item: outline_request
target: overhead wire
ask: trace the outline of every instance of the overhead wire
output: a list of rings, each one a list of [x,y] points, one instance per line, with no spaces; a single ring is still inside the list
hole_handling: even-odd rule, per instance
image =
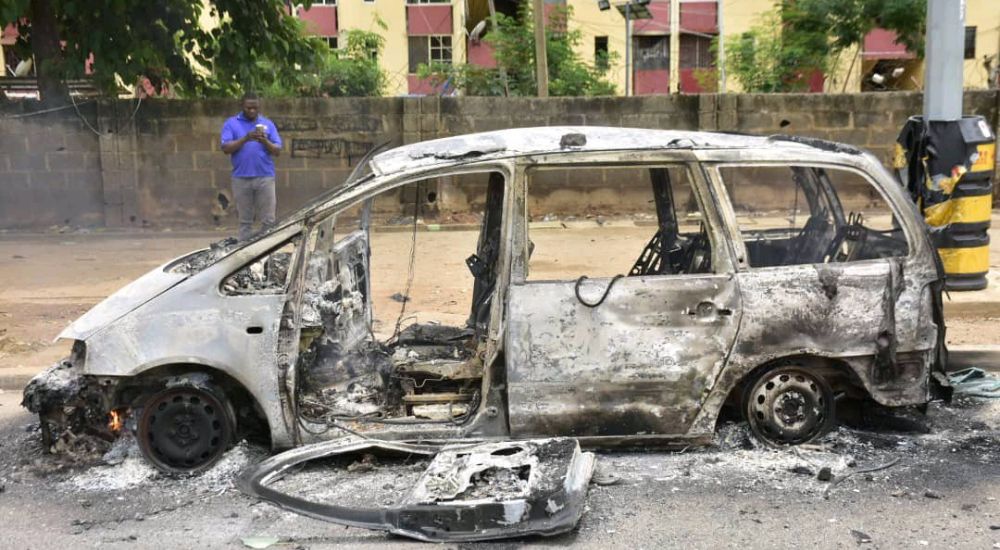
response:
[[[69,94],[71,101],[73,107],[78,117],[85,125],[88,129],[92,131],[95,135],[100,136],[103,134],[92,125],[91,125],[89,121],[85,118],[79,109],[79,107],[75,100],[73,94]]]
[[[138,96],[135,106],[127,120],[123,122],[116,120],[116,124],[114,130],[109,130],[109,134],[118,135],[124,127],[128,126],[134,119],[142,103],[143,97]],[[98,136],[104,135],[88,121],[80,110],[73,94],[69,94],[73,109],[78,117],[92,133]],[[57,110],[69,107],[67,106],[54,109]]]
[[[3,119],[12,119],[27,118],[44,114],[73,108],[73,105],[66,105],[62,106],[56,107],[31,112],[13,115],[9,115],[1,117]],[[81,102],[80,105],[84,105],[96,101],[91,99]]]

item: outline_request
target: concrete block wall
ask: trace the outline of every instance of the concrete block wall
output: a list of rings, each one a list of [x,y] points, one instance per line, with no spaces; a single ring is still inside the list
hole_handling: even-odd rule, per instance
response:
[[[105,225],[99,152],[97,135],[86,128],[81,119],[56,112],[33,115],[27,110],[7,108],[0,117],[0,228],[29,227],[41,228],[57,225],[100,226]]]
[[[653,96],[622,98],[363,98],[264,100],[262,112],[276,123],[285,142],[285,153],[276,161],[279,214],[289,212],[343,181],[370,146],[386,141],[401,144],[465,133],[515,127],[555,125],[603,125],[689,130],[733,131],[760,134],[789,133],[842,141],[870,149],[888,165],[897,133],[907,117],[920,111],[923,99],[919,93],[874,93],[870,94],[748,94]],[[53,225],[131,227],[205,227],[235,224],[235,207],[231,203],[229,160],[219,149],[219,131],[224,120],[240,109],[234,100],[113,101],[107,100],[46,112],[35,102],[0,103],[0,228],[43,228]],[[441,200],[432,206],[426,194],[423,215],[462,211],[480,204],[485,182],[453,178],[435,183],[434,196]],[[966,92],[965,112],[985,116],[996,129],[1000,96],[997,91]],[[588,182],[567,182],[552,192],[551,206],[542,196],[538,210],[572,201],[574,192],[587,201]],[[402,190],[376,203],[385,216],[410,213],[415,194]]]
[[[921,114],[922,107],[922,93],[896,93],[834,94],[751,94],[701,95],[699,112],[700,130],[734,131],[764,135],[780,133],[813,137],[852,144],[869,150],[888,166],[891,162],[895,141],[903,125],[910,116]],[[968,91],[964,98],[964,110],[966,114],[984,116],[996,128],[1000,95],[995,91]]]
[[[233,101],[213,101],[175,101],[149,102],[138,111],[132,132],[123,133],[109,140],[116,146],[126,151],[124,164],[134,170],[132,182],[135,200],[122,202],[122,215],[114,218],[123,226],[200,226],[234,223],[236,210],[232,203],[230,159],[220,151],[220,130],[225,119],[237,113],[240,107]],[[284,152],[277,160],[276,185],[280,215],[291,211],[327,189],[334,187],[344,180],[358,160],[374,143],[398,139],[400,118],[397,99],[347,99],[342,101],[278,100],[265,102],[263,114],[274,121],[284,142]],[[111,158],[111,165],[122,162],[117,151]]]

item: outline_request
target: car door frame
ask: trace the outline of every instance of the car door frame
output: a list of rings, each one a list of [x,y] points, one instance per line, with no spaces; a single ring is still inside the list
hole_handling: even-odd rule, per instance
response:
[[[710,391],[724,368],[736,336],[742,312],[735,280],[735,252],[728,242],[718,210],[716,197],[693,153],[687,148],[660,150],[541,154],[520,159],[516,178],[520,195],[515,229],[511,236],[513,254],[507,308],[507,328],[504,346],[507,358],[508,413],[510,417],[511,435],[515,437],[531,437],[556,433],[575,436],[589,442],[603,446],[641,439],[651,443],[677,443],[706,442],[711,436],[712,430],[693,430],[693,423]],[[698,384],[697,396],[671,396],[666,404],[648,403],[637,405],[633,395],[633,404],[624,401],[627,383],[602,394],[598,384],[581,381],[578,388],[565,388],[561,395],[527,395],[527,389],[535,384],[525,374],[524,368],[535,368],[523,334],[516,334],[511,325],[521,313],[511,307],[516,293],[531,285],[565,285],[566,281],[527,281],[528,247],[527,179],[529,169],[544,166],[579,167],[584,164],[592,166],[653,167],[660,165],[685,164],[712,240],[713,274],[659,275],[622,279],[609,294],[608,301],[612,300],[617,290],[633,281],[664,281],[681,287],[684,281],[712,278],[724,284],[731,315],[727,316],[732,325],[732,336],[720,346],[719,357],[703,375],[704,385]],[[584,429],[583,423],[594,419],[578,413],[587,398],[613,394],[616,402],[589,408],[592,413],[608,412],[616,407],[639,408],[646,405],[654,416],[683,401],[692,412],[683,429],[670,429],[666,423],[635,423],[637,430],[605,433]],[[594,279],[602,290],[609,284],[608,280]],[[588,296],[597,291],[590,289]],[[648,431],[653,425],[655,433]]]

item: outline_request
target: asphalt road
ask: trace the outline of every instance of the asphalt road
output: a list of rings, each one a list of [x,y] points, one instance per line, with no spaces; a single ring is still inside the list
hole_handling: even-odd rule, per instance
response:
[[[933,405],[928,419],[933,431],[927,435],[880,433],[842,429],[828,439],[823,450],[778,451],[754,448],[739,425],[725,426],[719,448],[678,453],[599,453],[598,470],[616,474],[622,481],[610,486],[590,485],[587,508],[577,531],[554,538],[460,545],[464,548],[509,548],[523,546],[571,546],[585,548],[776,548],[799,547],[840,548],[1000,548],[1000,400],[960,399],[951,406]],[[132,455],[117,465],[66,466],[61,460],[41,453],[35,420],[18,406],[20,393],[5,391],[0,400],[0,544],[7,548],[243,548],[246,537],[267,536],[281,540],[271,548],[352,548],[419,547],[422,543],[303,518],[249,498],[232,487],[232,476],[265,451],[242,446],[230,452],[217,467],[197,478],[165,479]],[[823,497],[829,484],[811,475],[824,466],[830,467],[836,478],[855,471]],[[898,460],[893,467],[866,475],[859,470]],[[351,484],[336,484],[347,491]]]

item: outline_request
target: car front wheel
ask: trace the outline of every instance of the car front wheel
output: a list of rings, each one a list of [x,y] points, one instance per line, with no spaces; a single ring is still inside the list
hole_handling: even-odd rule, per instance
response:
[[[166,388],[151,396],[144,406],[137,427],[139,445],[146,459],[158,468],[169,473],[194,473],[205,469],[215,463],[230,446],[235,430],[234,416],[230,405],[222,392],[213,386],[182,385]]]

